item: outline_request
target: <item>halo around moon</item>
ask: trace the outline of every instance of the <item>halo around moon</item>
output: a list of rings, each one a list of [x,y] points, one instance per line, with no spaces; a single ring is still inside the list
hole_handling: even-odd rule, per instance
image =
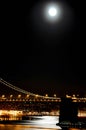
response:
[[[61,8],[59,4],[51,3],[49,4],[47,4],[44,9],[44,13],[45,17],[48,22],[55,22],[60,20],[61,16]]]
[[[46,39],[46,37],[51,38],[57,38],[59,39],[66,36],[66,34],[68,34],[73,28],[72,29],[74,22],[74,16],[73,11],[70,7],[69,5],[64,2],[41,2],[43,3],[38,3],[38,4],[33,7],[35,8],[33,8],[30,16],[28,15],[28,20],[29,18],[31,15],[31,24],[33,25],[32,28],[32,29],[35,34],[35,36],[39,37],[40,36]],[[29,24],[28,25],[29,27]]]

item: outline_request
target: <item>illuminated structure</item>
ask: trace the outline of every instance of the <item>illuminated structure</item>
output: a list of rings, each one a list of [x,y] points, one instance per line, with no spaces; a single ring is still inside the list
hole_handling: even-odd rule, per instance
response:
[[[45,96],[44,96],[37,94],[32,93],[20,88],[13,85],[9,83],[1,78],[0,79],[0,83],[14,90],[15,91],[19,92],[18,96],[15,98],[13,94],[9,95],[9,97],[6,97],[5,94],[2,94],[0,98],[0,101],[40,101],[40,102],[44,101],[44,102],[48,101],[57,102],[61,102],[61,98],[56,96],[56,94],[53,95],[53,97],[49,97],[47,93]],[[86,102],[86,98],[77,98],[75,95],[71,96],[66,95],[66,98],[70,98],[74,101],[72,102]],[[25,96],[23,98],[21,94],[24,94]]]
[[[22,89],[11,84],[1,78],[0,77],[0,81],[1,85],[5,85],[6,86],[10,89],[10,92],[6,97],[5,93],[2,93],[0,96],[0,110],[14,110],[23,111],[21,110],[26,111],[36,111],[43,112],[45,111],[49,112],[53,110],[54,112],[59,111],[59,107],[61,102],[61,98],[56,96],[56,94],[53,95],[53,97],[49,97],[47,93],[45,96],[44,96],[37,94],[32,93]],[[79,106],[85,105],[86,107],[86,98],[77,98],[75,95],[71,96],[66,95],[67,98],[71,98],[73,101],[74,102],[80,104]],[[14,94],[15,91],[18,94],[16,95]],[[12,91],[13,93],[11,93],[11,91],[12,89],[14,91]],[[80,116],[80,113],[79,114]]]

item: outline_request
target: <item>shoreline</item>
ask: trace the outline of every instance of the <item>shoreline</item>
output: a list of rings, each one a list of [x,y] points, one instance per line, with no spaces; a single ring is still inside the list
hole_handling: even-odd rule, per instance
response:
[[[9,124],[12,123],[10,124],[19,123],[23,123],[28,122],[32,120],[37,119],[36,117],[41,117],[43,116],[41,115],[39,116],[25,116],[23,117],[19,120],[12,120],[6,119],[4,120],[0,120],[0,124]],[[85,122],[86,124],[86,117],[78,117],[78,121],[76,122]],[[57,117],[59,117],[58,115]],[[40,119],[41,118],[39,118],[39,119]]]

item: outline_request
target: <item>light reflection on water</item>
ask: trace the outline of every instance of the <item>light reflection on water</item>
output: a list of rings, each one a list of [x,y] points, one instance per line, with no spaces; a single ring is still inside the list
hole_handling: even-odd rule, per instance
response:
[[[61,128],[59,126],[55,126],[57,125],[55,124],[59,122],[59,118],[56,116],[34,116],[33,120],[28,120],[23,123],[17,124],[19,125],[15,124],[15,125],[10,124],[8,125],[0,124],[0,130],[61,130]],[[72,128],[68,129],[62,129],[64,130],[86,130],[86,129],[79,129]]]

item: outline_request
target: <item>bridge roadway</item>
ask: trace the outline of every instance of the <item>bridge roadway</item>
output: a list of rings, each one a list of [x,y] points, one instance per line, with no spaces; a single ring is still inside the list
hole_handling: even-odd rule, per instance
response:
[[[12,96],[14,95],[10,95],[6,97],[5,95],[0,95],[0,102],[4,101],[2,102],[9,102],[7,101],[12,102],[18,102],[16,101],[23,102],[32,102],[30,101],[35,102],[61,102],[61,98],[59,97],[54,97],[56,98],[52,97],[54,98],[46,97],[46,96],[43,98],[39,97],[41,96],[35,95],[37,96],[33,96],[25,95],[27,96],[18,95],[15,97]],[[74,103],[75,102],[82,102],[86,103],[86,98],[78,98],[74,97],[76,98],[71,97]]]
[[[0,99],[0,110],[22,110],[37,111],[46,111],[59,110],[61,99],[55,100],[45,99],[47,100],[43,99],[45,100],[41,99],[40,100],[38,99],[10,99],[4,98],[6,99]],[[75,101],[73,102],[77,103],[79,108],[85,108],[86,110],[86,102],[82,101],[84,102],[80,101],[82,102],[78,101],[77,102]]]

